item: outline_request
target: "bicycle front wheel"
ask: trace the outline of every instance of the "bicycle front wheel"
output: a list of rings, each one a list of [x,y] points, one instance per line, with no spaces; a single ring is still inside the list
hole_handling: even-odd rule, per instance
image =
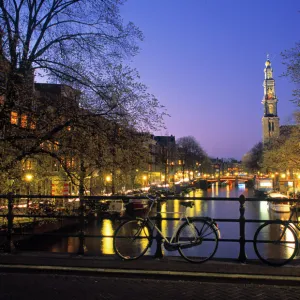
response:
[[[177,235],[177,242],[181,244],[178,250],[181,256],[188,261],[194,263],[202,263],[208,260],[213,257],[217,250],[219,238],[218,237],[218,229],[211,223],[205,220],[201,220],[188,223],[189,222],[184,223],[179,229]]]
[[[255,233],[254,238],[254,246],[255,252],[259,259],[265,263],[269,265],[276,266],[280,266],[284,265],[289,262],[294,258],[298,251],[298,241],[297,236],[294,229],[288,224],[279,221],[277,222],[268,222],[263,224],[259,227]]]
[[[148,224],[142,219],[137,219],[133,220],[130,220],[123,223],[117,228],[114,235],[113,244],[115,253],[121,258],[127,260],[132,260],[137,259],[146,253],[147,249],[151,246],[152,240],[152,231]]]

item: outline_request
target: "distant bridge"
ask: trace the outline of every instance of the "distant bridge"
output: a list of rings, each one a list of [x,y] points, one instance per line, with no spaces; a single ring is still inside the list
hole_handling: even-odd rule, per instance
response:
[[[228,181],[233,182],[245,182],[253,179],[253,176],[219,176],[221,177],[213,178],[201,178],[201,180],[206,180],[208,182],[224,182]]]

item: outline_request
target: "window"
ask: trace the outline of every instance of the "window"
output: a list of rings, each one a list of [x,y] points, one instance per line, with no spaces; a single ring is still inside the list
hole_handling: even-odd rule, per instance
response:
[[[34,130],[35,128],[36,130],[36,122],[33,118],[30,123],[30,129]]]
[[[67,168],[74,168],[76,165],[75,158],[73,158],[67,157],[65,161],[65,164]]]
[[[52,160],[52,171],[59,171],[59,164],[56,160]]]
[[[26,128],[27,126],[27,115],[26,114],[22,114],[21,117],[21,126],[22,128]]]
[[[54,151],[58,151],[59,149],[59,142],[55,141],[53,143],[53,149]]]
[[[274,114],[274,107],[271,103],[271,105],[269,105],[269,112],[270,114]]]
[[[32,170],[33,166],[33,164],[32,160],[28,159],[26,159],[23,163],[23,170]]]
[[[11,113],[11,124],[18,125],[18,113],[13,111]]]

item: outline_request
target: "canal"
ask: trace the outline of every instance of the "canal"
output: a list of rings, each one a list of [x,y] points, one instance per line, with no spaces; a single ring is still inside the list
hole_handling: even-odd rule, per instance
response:
[[[240,215],[239,209],[240,205],[238,201],[232,201],[220,200],[216,201],[204,200],[199,201],[195,201],[195,206],[189,209],[188,213],[190,217],[208,216],[217,219],[239,219]],[[41,237],[33,238],[19,245],[20,250],[40,251],[66,253],[77,253],[79,245],[79,239],[76,237]],[[190,196],[201,197],[217,197],[236,198],[243,194],[247,198],[254,198],[252,189],[247,189],[243,184],[236,187],[225,186],[221,187],[213,185],[208,191],[198,190],[191,192]],[[246,201],[245,206],[245,219],[252,219],[263,220],[274,219],[288,219],[290,213],[276,213],[269,209],[266,201]],[[96,219],[89,222],[85,230],[85,234],[112,236],[120,221],[116,220],[102,219]],[[105,255],[114,253],[112,238],[85,238],[86,253],[92,255]],[[216,258],[238,258],[239,254],[239,243],[235,242],[220,242],[218,249],[215,255]],[[221,238],[228,239],[239,239],[239,223],[227,222],[220,222],[218,223],[221,234]],[[178,212],[181,208],[179,204],[179,200],[172,200],[162,204],[162,212],[170,211],[174,212]],[[167,236],[171,236],[178,221],[168,221],[164,220],[162,223],[162,232]],[[260,223],[246,223],[246,239],[253,240],[254,233]],[[248,259],[255,259],[256,256],[254,252],[253,243],[246,243],[246,254]],[[155,241],[147,253],[149,255],[154,255],[156,247]],[[177,251],[173,252],[169,252],[163,249],[163,254],[167,256],[174,255],[179,255]],[[164,214],[163,212],[162,217],[171,217],[178,218],[179,214]],[[77,233],[75,228],[73,233]]]

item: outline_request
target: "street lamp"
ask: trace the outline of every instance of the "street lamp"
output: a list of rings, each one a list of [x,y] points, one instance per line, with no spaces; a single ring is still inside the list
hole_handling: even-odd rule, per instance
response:
[[[146,186],[147,178],[147,177],[145,174],[143,177],[143,182],[144,188]]]
[[[108,194],[108,185],[111,180],[111,176],[107,175],[109,176],[106,176],[106,194]]]
[[[25,173],[25,178],[27,190],[27,209],[29,206],[29,202],[30,188],[30,184],[33,179],[33,175],[29,173],[27,173],[26,175]]]

